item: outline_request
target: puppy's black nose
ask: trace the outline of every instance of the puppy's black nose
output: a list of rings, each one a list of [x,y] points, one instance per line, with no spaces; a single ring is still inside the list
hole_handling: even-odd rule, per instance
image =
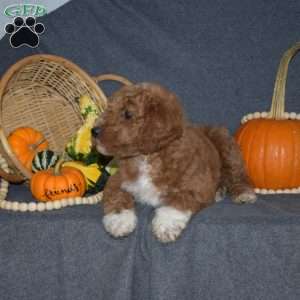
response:
[[[93,137],[95,138],[99,136],[101,132],[101,129],[98,125],[97,127],[93,127],[91,131]]]

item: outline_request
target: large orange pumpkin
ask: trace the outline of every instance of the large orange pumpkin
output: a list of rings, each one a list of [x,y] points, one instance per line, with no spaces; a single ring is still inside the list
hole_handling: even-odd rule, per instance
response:
[[[9,134],[8,138],[8,142],[16,156],[19,160],[25,167],[31,171],[32,161],[37,152],[44,150],[48,147],[48,143],[42,133],[32,128],[28,127],[20,127]]]
[[[241,148],[245,163],[250,177],[257,188],[274,189],[283,189],[300,187],[300,121],[298,120],[253,119],[243,124],[238,131],[236,135],[237,141]]]
[[[42,201],[52,201],[72,197],[83,196],[86,190],[86,183],[84,175],[77,169],[72,167],[61,167],[63,161],[59,161],[54,169],[50,169],[37,172],[32,176],[30,183],[30,187],[32,194],[37,200]]]
[[[281,60],[276,79],[271,109],[269,112],[250,114],[243,118],[242,123],[244,123],[238,130],[236,134],[236,139],[241,149],[248,173],[256,188],[276,190],[300,188],[300,114],[292,113],[287,113],[284,111],[285,101],[285,87],[289,62],[300,49],[300,43],[298,43],[287,51],[286,51]]]

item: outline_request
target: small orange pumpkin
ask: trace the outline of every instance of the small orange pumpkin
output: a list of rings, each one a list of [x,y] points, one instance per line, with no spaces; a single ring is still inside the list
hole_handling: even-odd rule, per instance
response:
[[[14,153],[19,160],[25,167],[31,171],[32,161],[37,152],[47,149],[48,145],[48,141],[45,138],[42,133],[32,128],[28,127],[20,127],[9,134],[8,138],[8,142]]]
[[[285,87],[289,62],[300,49],[300,43],[297,43],[295,46],[286,51],[281,60],[278,71],[275,84],[271,108],[270,112],[256,113],[245,116],[242,121],[243,125],[237,130],[236,137],[237,142],[240,146],[249,176],[256,187],[262,189],[279,190],[296,188],[300,187],[300,114],[285,112]]]
[[[86,183],[84,175],[78,169],[71,167],[62,167],[63,160],[61,159],[56,165],[54,169],[53,168],[37,172],[32,176],[30,183],[30,187],[32,194],[37,200],[42,201],[50,201],[59,200],[65,198],[75,197],[79,197],[83,196],[86,190]]]

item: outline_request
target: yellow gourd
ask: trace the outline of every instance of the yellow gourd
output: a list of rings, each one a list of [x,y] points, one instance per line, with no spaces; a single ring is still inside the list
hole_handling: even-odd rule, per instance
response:
[[[68,167],[72,167],[77,169],[81,171],[85,178],[87,187],[89,188],[93,188],[101,176],[102,174],[101,170],[98,164],[94,163],[89,165],[85,165],[84,163],[77,161],[70,161],[68,162],[64,162],[63,166]]]

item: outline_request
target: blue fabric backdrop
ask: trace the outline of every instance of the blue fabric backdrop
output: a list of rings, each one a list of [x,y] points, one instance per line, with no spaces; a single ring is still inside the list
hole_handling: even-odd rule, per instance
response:
[[[249,206],[237,206],[226,200],[200,213],[194,219],[179,241],[170,245],[162,245],[154,239],[151,233],[151,220],[153,212],[151,208],[138,206],[139,225],[136,232],[126,239],[114,240],[104,232],[101,222],[102,206],[68,208],[63,210],[40,214],[19,214],[0,211],[0,300],[70,299],[74,300],[119,299],[179,299],[286,299],[300,299],[300,204],[298,196],[260,197],[256,204]],[[118,73],[134,81],[153,81],[161,83],[176,92],[180,97],[188,115],[192,121],[225,125],[233,131],[237,128],[240,119],[245,113],[267,110],[270,105],[275,77],[280,57],[286,49],[300,39],[300,1],[242,1],[236,0],[196,1],[123,1],[74,0],[49,15],[41,18],[46,27],[38,48],[32,49],[26,47],[11,49],[7,36],[0,41],[0,74],[19,59],[32,53],[50,53],[66,57],[79,65],[92,75],[109,72]],[[295,58],[290,69],[287,88],[287,110],[300,112],[300,90],[299,86],[300,58]],[[25,188],[13,187],[10,191],[9,199],[29,200],[30,196]]]

